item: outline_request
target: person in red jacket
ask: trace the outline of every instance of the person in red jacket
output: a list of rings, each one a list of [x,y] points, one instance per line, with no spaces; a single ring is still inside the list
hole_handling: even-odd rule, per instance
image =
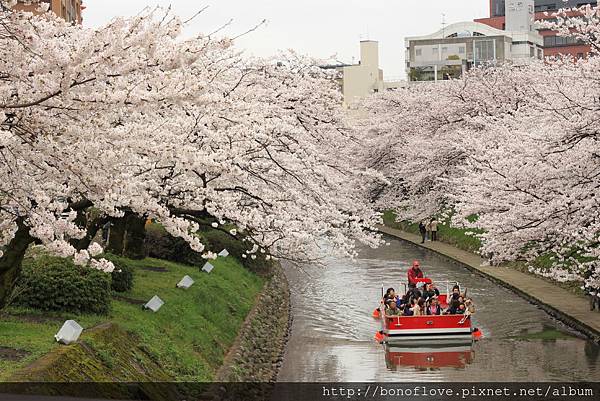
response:
[[[418,260],[414,260],[413,263],[412,267],[409,269],[407,274],[408,278],[408,283],[409,287],[416,287],[417,283],[416,279],[419,278],[423,278],[424,276],[422,271],[420,268],[420,264]]]

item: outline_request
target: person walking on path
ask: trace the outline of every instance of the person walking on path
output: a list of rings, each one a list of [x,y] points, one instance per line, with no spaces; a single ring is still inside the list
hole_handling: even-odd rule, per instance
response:
[[[425,232],[426,230],[425,239],[427,240],[431,240],[431,226],[430,222],[429,222],[425,224]]]
[[[419,224],[419,231],[421,235],[422,240],[421,243],[422,244],[425,242],[427,234],[427,230],[425,225],[423,221],[422,220]]]
[[[435,218],[433,218],[430,223],[431,236],[431,240],[433,241],[437,241],[438,222]]]

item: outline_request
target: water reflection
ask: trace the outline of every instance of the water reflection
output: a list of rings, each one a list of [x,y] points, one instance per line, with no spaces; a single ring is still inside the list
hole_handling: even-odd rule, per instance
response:
[[[409,346],[385,345],[385,353],[386,367],[392,371],[396,371],[400,368],[407,367],[419,370],[434,370],[442,368],[449,368],[462,369],[473,362],[474,357],[474,353],[471,342],[464,345],[456,345],[438,346],[431,344],[417,344],[413,346]]]
[[[600,376],[600,347],[584,340],[536,307],[509,291],[473,274],[461,266],[414,246],[390,238],[390,246],[374,250],[367,248],[362,250],[359,259],[354,262],[345,259],[329,258],[326,268],[311,268],[304,271],[288,268],[286,272],[291,286],[294,318],[292,330],[279,380],[286,381],[573,381],[597,380]],[[400,283],[405,281],[407,267],[413,259],[419,259],[424,272],[436,281],[455,280],[467,287],[470,295],[475,301],[477,310],[472,324],[483,332],[483,339],[472,345],[471,350],[461,350],[462,354],[447,354],[443,351],[426,351],[422,354],[406,349],[398,353],[374,342],[373,337],[380,325],[371,315],[380,295],[382,285],[400,288]]]

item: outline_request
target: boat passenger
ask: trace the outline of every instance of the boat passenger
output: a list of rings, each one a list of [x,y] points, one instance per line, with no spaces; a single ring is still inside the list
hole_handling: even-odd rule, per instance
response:
[[[420,268],[420,264],[418,260],[414,260],[413,263],[412,267],[409,269],[407,274],[409,287],[412,284],[417,285],[417,283],[416,279],[425,277],[424,276],[422,271]]]
[[[388,308],[387,306],[386,313],[385,311],[386,316],[399,316],[402,314],[401,310],[397,307],[396,302],[393,300],[389,300],[387,304]]]
[[[416,304],[416,300],[414,298],[410,300],[410,303],[406,304],[404,310],[404,316],[413,316],[414,314],[413,308],[414,308]]]
[[[475,310],[474,305],[471,299],[469,298],[468,297],[465,301],[465,305],[466,311],[470,314],[476,313],[475,312]]]
[[[384,296],[384,301],[386,304],[387,306],[387,301],[394,298],[395,296],[395,292],[394,288],[388,288]]]
[[[441,313],[441,307],[439,306],[437,297],[433,297],[431,300],[431,304],[427,307],[427,315],[440,315]]]
[[[457,283],[456,285],[453,286],[451,297],[451,300],[458,300],[461,294],[460,292],[460,288]]]
[[[450,304],[450,306],[446,311],[444,314],[457,314],[458,309],[459,311],[460,302],[457,300],[459,299],[453,299]]]
[[[417,300],[422,297],[422,295],[421,291],[417,288],[415,284],[409,284],[409,288],[407,292],[407,295],[410,302],[410,299],[415,299]]]
[[[435,289],[431,283],[426,283],[425,286],[424,291],[423,289],[422,297],[426,299],[431,299],[435,296],[439,296],[439,289],[438,291],[436,287]]]
[[[455,314],[464,314],[466,312],[466,308],[464,303],[459,303],[458,309],[456,310]]]
[[[425,314],[425,300],[422,298],[420,298],[412,308],[411,308],[413,312],[413,316],[421,316]]]
[[[399,308],[403,302],[401,298],[396,294],[394,288],[388,288],[384,297],[384,301],[387,306],[387,301],[389,300],[393,300]]]

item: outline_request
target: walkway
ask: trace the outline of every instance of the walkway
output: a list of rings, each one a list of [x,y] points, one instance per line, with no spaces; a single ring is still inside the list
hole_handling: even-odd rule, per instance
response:
[[[589,312],[589,301],[585,298],[572,293],[541,278],[506,267],[484,266],[485,260],[477,255],[457,248],[451,245],[440,242],[427,242],[422,245],[420,236],[387,227],[379,226],[378,229],[383,233],[399,238],[430,250],[461,263],[471,270],[482,275],[487,278],[514,291],[531,302],[537,304],[550,314],[570,326],[575,328],[600,343],[600,311]]]

